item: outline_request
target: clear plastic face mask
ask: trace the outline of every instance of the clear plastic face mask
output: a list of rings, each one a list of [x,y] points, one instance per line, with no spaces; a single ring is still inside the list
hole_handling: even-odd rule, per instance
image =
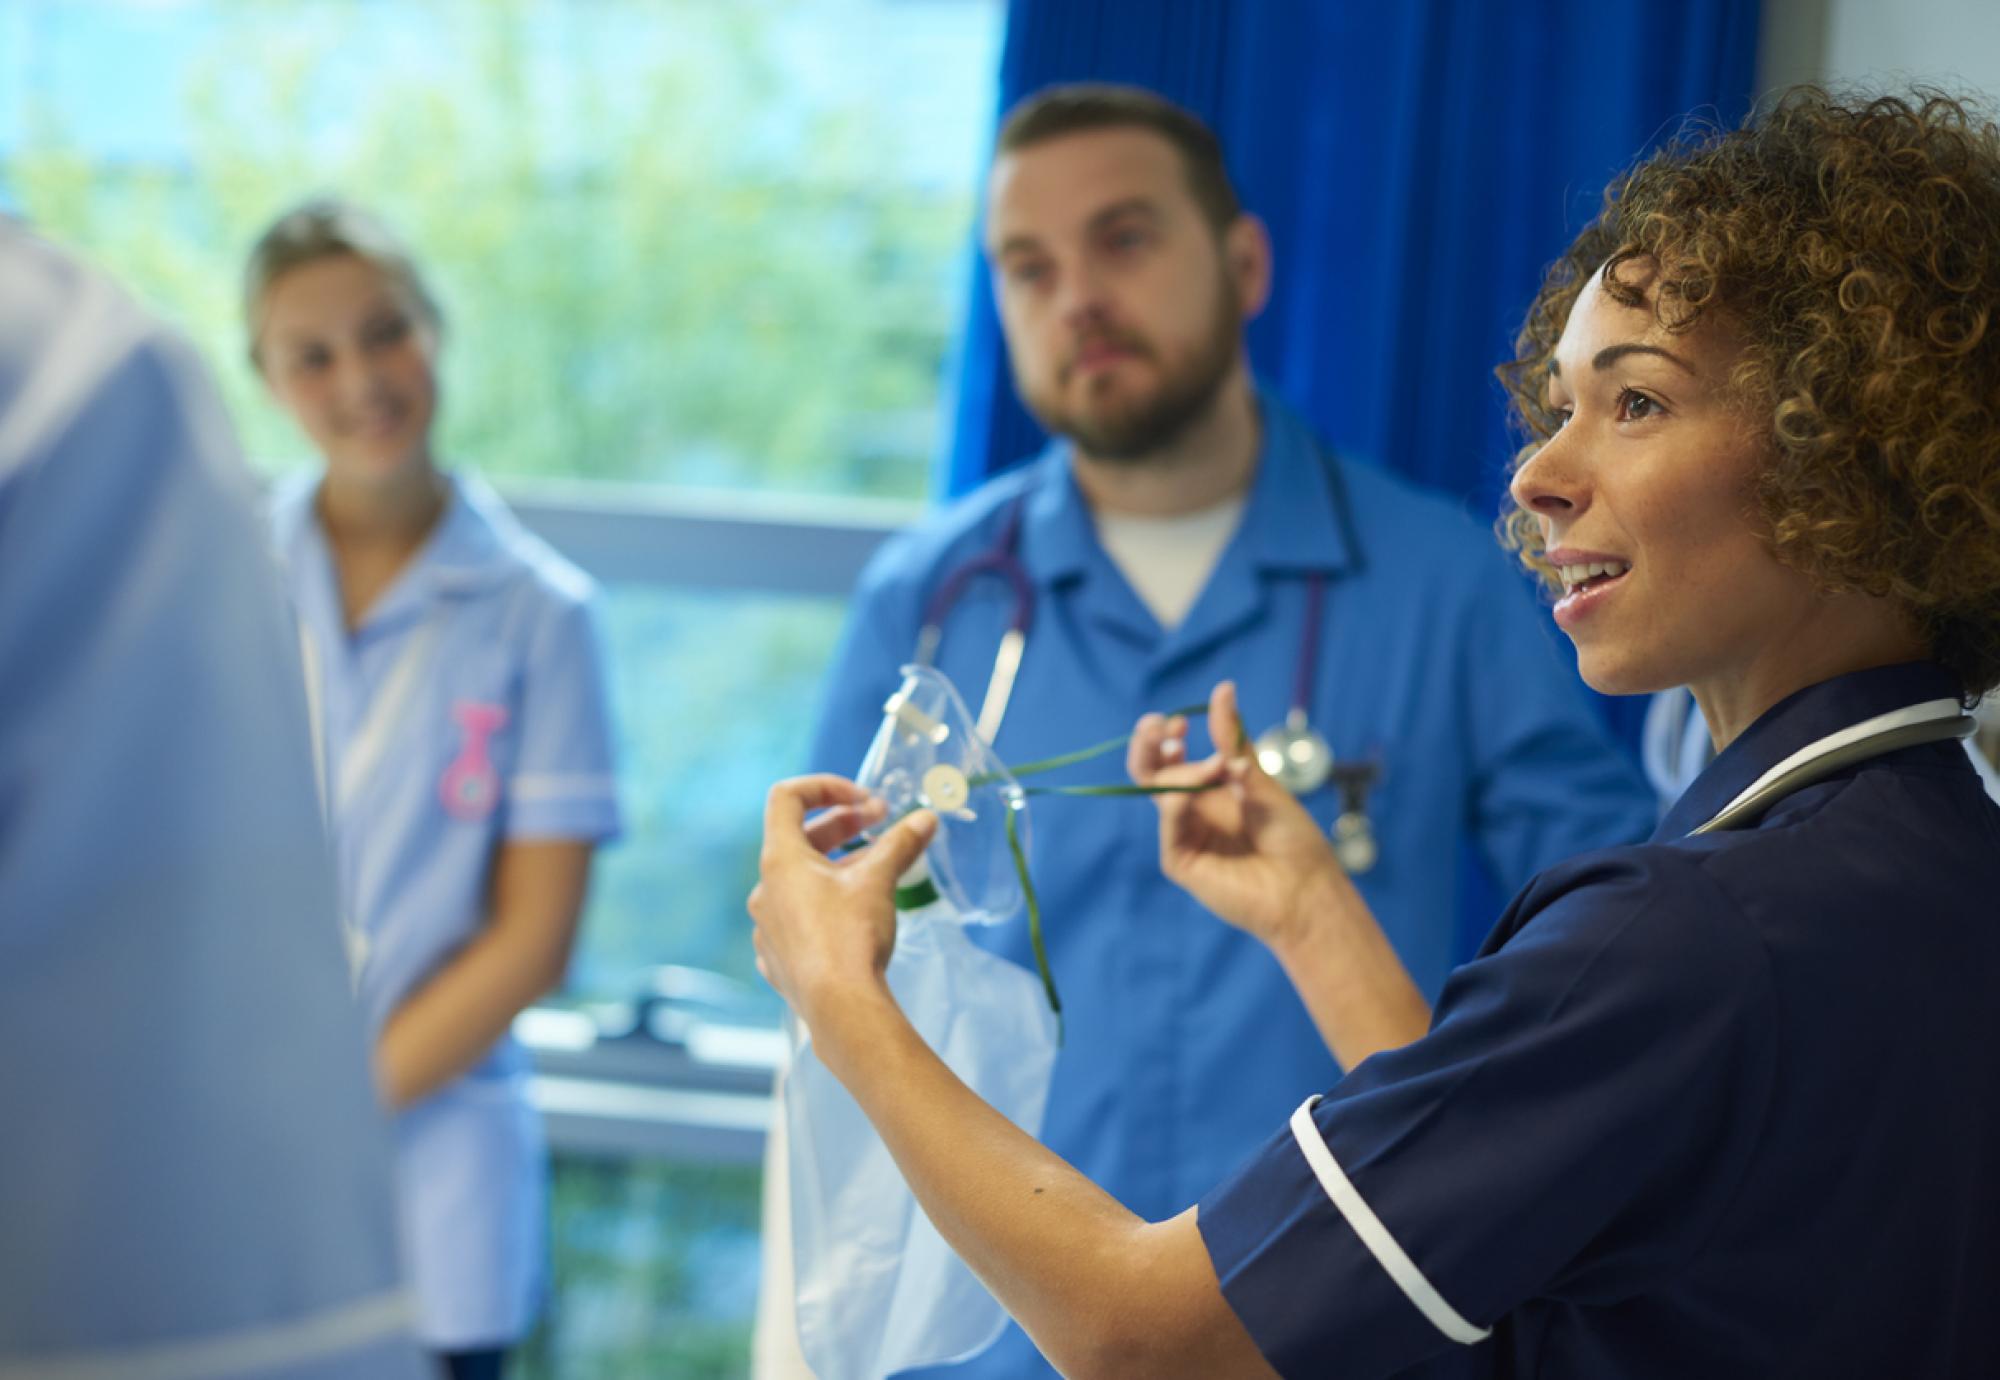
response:
[[[963,924],[995,924],[1011,918],[1026,902],[1019,859],[1026,856],[1029,838],[1026,793],[975,730],[973,717],[952,683],[933,668],[905,665],[902,684],[886,703],[883,720],[856,776],[857,782],[886,803],[890,823],[920,808],[935,812],[940,825],[923,858],[933,885]],[[927,899],[919,885],[899,893],[899,904],[909,909]]]
[[[884,823],[864,833],[865,842],[918,808],[936,813],[938,831],[896,895],[903,917],[885,976],[916,1030],[963,1080],[1004,1115],[1032,1133],[1039,1131],[1061,1032],[1061,1005],[1044,943],[1028,857],[1028,795],[1129,796],[1208,787],[1096,784],[1021,786],[1018,779],[1091,762],[1126,745],[1129,735],[1010,769],[992,752],[955,687],[935,669],[911,665],[891,698],[855,780],[888,806]],[[808,1036],[794,1026],[794,1063],[781,1084],[788,1149],[798,1335],[815,1373],[833,1380],[859,1380],[969,1358],[998,1338],[1006,1316],[923,1216],[860,1108],[816,1056]],[[1002,923],[1023,912],[1037,977],[970,942],[961,925]]]
[[[1027,863],[1029,845],[1027,797],[1034,794],[1109,797],[1201,791],[1211,786],[1146,786],[1129,784],[1021,786],[1016,779],[1085,763],[1126,746],[1129,734],[1068,753],[1008,769],[976,731],[974,720],[952,682],[933,668],[913,664],[902,667],[904,682],[885,704],[884,718],[856,776],[856,781],[888,806],[885,823],[863,833],[868,841],[917,808],[934,811],[940,825],[923,859],[927,877],[906,878],[896,897],[899,909],[914,910],[941,895],[962,923],[998,924],[1025,907],[1030,942],[1050,1008],[1060,1016],[1061,1005],[1042,934],[1040,911]],[[1170,711],[1176,717],[1205,715],[1205,704]]]
[[[938,830],[899,888],[896,944],[883,976],[916,1033],[975,1093],[1029,1134],[1039,1134],[1060,1038],[1060,1011],[1040,940],[1025,854],[1026,792],[980,737],[961,697],[940,672],[910,665],[885,711],[855,780],[888,806],[885,822],[863,835],[876,838],[895,821],[920,808],[936,813]],[[800,1348],[813,1373],[829,1380],[865,1380],[964,1360],[993,1344],[1007,1316],[918,1208],[885,1146],[853,1098],[819,1059],[808,1032],[793,1023],[793,1063],[780,1084],[783,1114],[777,1129],[786,1141],[795,1316]],[[1025,910],[1039,975],[972,942],[966,924],[1000,924]]]

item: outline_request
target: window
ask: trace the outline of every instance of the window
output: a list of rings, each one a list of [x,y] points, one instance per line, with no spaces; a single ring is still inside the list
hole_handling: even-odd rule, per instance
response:
[[[799,767],[849,582],[873,541],[914,514],[946,425],[941,380],[962,307],[977,169],[993,108],[1003,0],[225,0],[11,0],[0,8],[0,204],[95,259],[192,336],[211,361],[256,466],[275,473],[310,463],[303,441],[265,401],[245,358],[237,290],[244,252],[273,214],[310,193],[332,191],[371,205],[413,243],[447,310],[441,453],[492,476],[525,520],[600,578],[621,730],[628,836],[603,856],[572,977],[576,1001],[627,997],[655,963],[719,971],[749,992],[742,1019],[776,1021],[776,1000],[754,980],[744,914],[765,785]],[[738,1127],[728,1152],[667,1148],[665,1161],[620,1163],[610,1141],[559,1156],[556,1189],[559,1300],[525,1358],[524,1374],[743,1374],[754,1276],[756,1168]]]
[[[319,0],[277,7],[232,0],[19,0],[0,19],[0,196],[55,238],[80,246],[192,334],[211,359],[255,463],[274,471],[309,463],[303,441],[263,398],[245,359],[237,293],[243,252],[272,214],[315,190],[335,190],[377,208],[413,243],[445,302],[443,454],[496,478],[535,526],[558,479],[559,545],[602,578],[623,569],[617,543],[664,543],[669,529],[612,520],[666,509],[683,541],[707,517],[770,517],[782,527],[879,535],[912,514],[942,434],[941,379],[964,288],[975,172],[992,106],[999,0],[533,0],[488,4]],[[632,831],[606,858],[574,974],[581,992],[612,993],[646,962],[689,961],[750,978],[740,907],[763,785],[798,766],[852,563],[851,557],[774,578],[678,567],[606,582]],[[814,496],[808,513],[771,495]]]
[[[0,187],[52,235],[91,249],[211,350],[253,454],[274,465],[298,463],[301,442],[260,401],[242,358],[235,289],[244,250],[274,212],[314,190],[340,191],[378,209],[415,244],[448,305],[446,451],[494,474],[637,480],[706,487],[919,497],[938,432],[939,378],[962,287],[975,164],[992,103],[997,0],[590,0],[407,4],[328,0],[273,6],[230,0],[14,0],[0,26]]]

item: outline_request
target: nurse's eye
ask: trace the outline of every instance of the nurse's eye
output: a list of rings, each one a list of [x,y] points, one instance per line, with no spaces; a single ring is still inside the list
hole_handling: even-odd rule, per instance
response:
[[[365,344],[371,347],[386,347],[398,345],[408,337],[411,328],[408,317],[400,315],[373,318],[365,325],[362,338]]]
[[[324,348],[313,347],[294,352],[291,356],[288,365],[289,371],[297,375],[307,375],[321,372],[331,365],[331,353]]]
[[[1144,228],[1136,225],[1113,227],[1103,237],[1104,247],[1113,254],[1125,254],[1141,248],[1148,243],[1150,236]]]
[[[1620,391],[1617,401],[1617,415],[1621,420],[1642,421],[1662,414],[1664,410],[1657,401],[1634,389],[1626,388]]]

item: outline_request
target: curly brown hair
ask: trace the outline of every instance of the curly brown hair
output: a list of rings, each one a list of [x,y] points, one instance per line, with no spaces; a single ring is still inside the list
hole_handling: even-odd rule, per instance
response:
[[[1772,553],[1829,591],[1859,591],[1900,602],[1929,641],[1933,656],[1960,677],[1969,698],[2000,684],[2000,321],[2000,132],[1961,101],[1934,89],[1853,99],[1808,86],[1792,90],[1740,130],[1691,130],[1609,186],[1601,213],[1549,269],[1516,343],[1516,358],[1497,369],[1527,437],[1517,465],[1557,429],[1545,395],[1552,353],[1580,291],[1594,280],[1627,306],[1644,301],[1616,272],[1623,262],[1646,258],[1660,267],[1654,312],[1667,330],[1687,330],[1709,309],[1724,312],[1748,344],[1732,381],[1754,416],[1768,417],[1768,455],[1756,482],[1756,501]],[[1500,518],[1504,541],[1547,578],[1539,529],[1530,515],[1512,506]]]

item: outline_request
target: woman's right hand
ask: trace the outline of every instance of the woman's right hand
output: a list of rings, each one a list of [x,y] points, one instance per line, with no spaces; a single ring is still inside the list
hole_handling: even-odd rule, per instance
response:
[[[1224,681],[1213,690],[1208,713],[1208,728],[1218,750],[1201,763],[1186,762],[1186,719],[1150,714],[1139,720],[1128,749],[1128,773],[1137,785],[1212,788],[1152,796],[1159,810],[1161,863],[1164,874],[1220,917],[1277,950],[1294,939],[1325,906],[1328,889],[1343,890],[1346,881],[1326,834],[1301,804],[1262,770],[1243,735],[1234,684]]]

